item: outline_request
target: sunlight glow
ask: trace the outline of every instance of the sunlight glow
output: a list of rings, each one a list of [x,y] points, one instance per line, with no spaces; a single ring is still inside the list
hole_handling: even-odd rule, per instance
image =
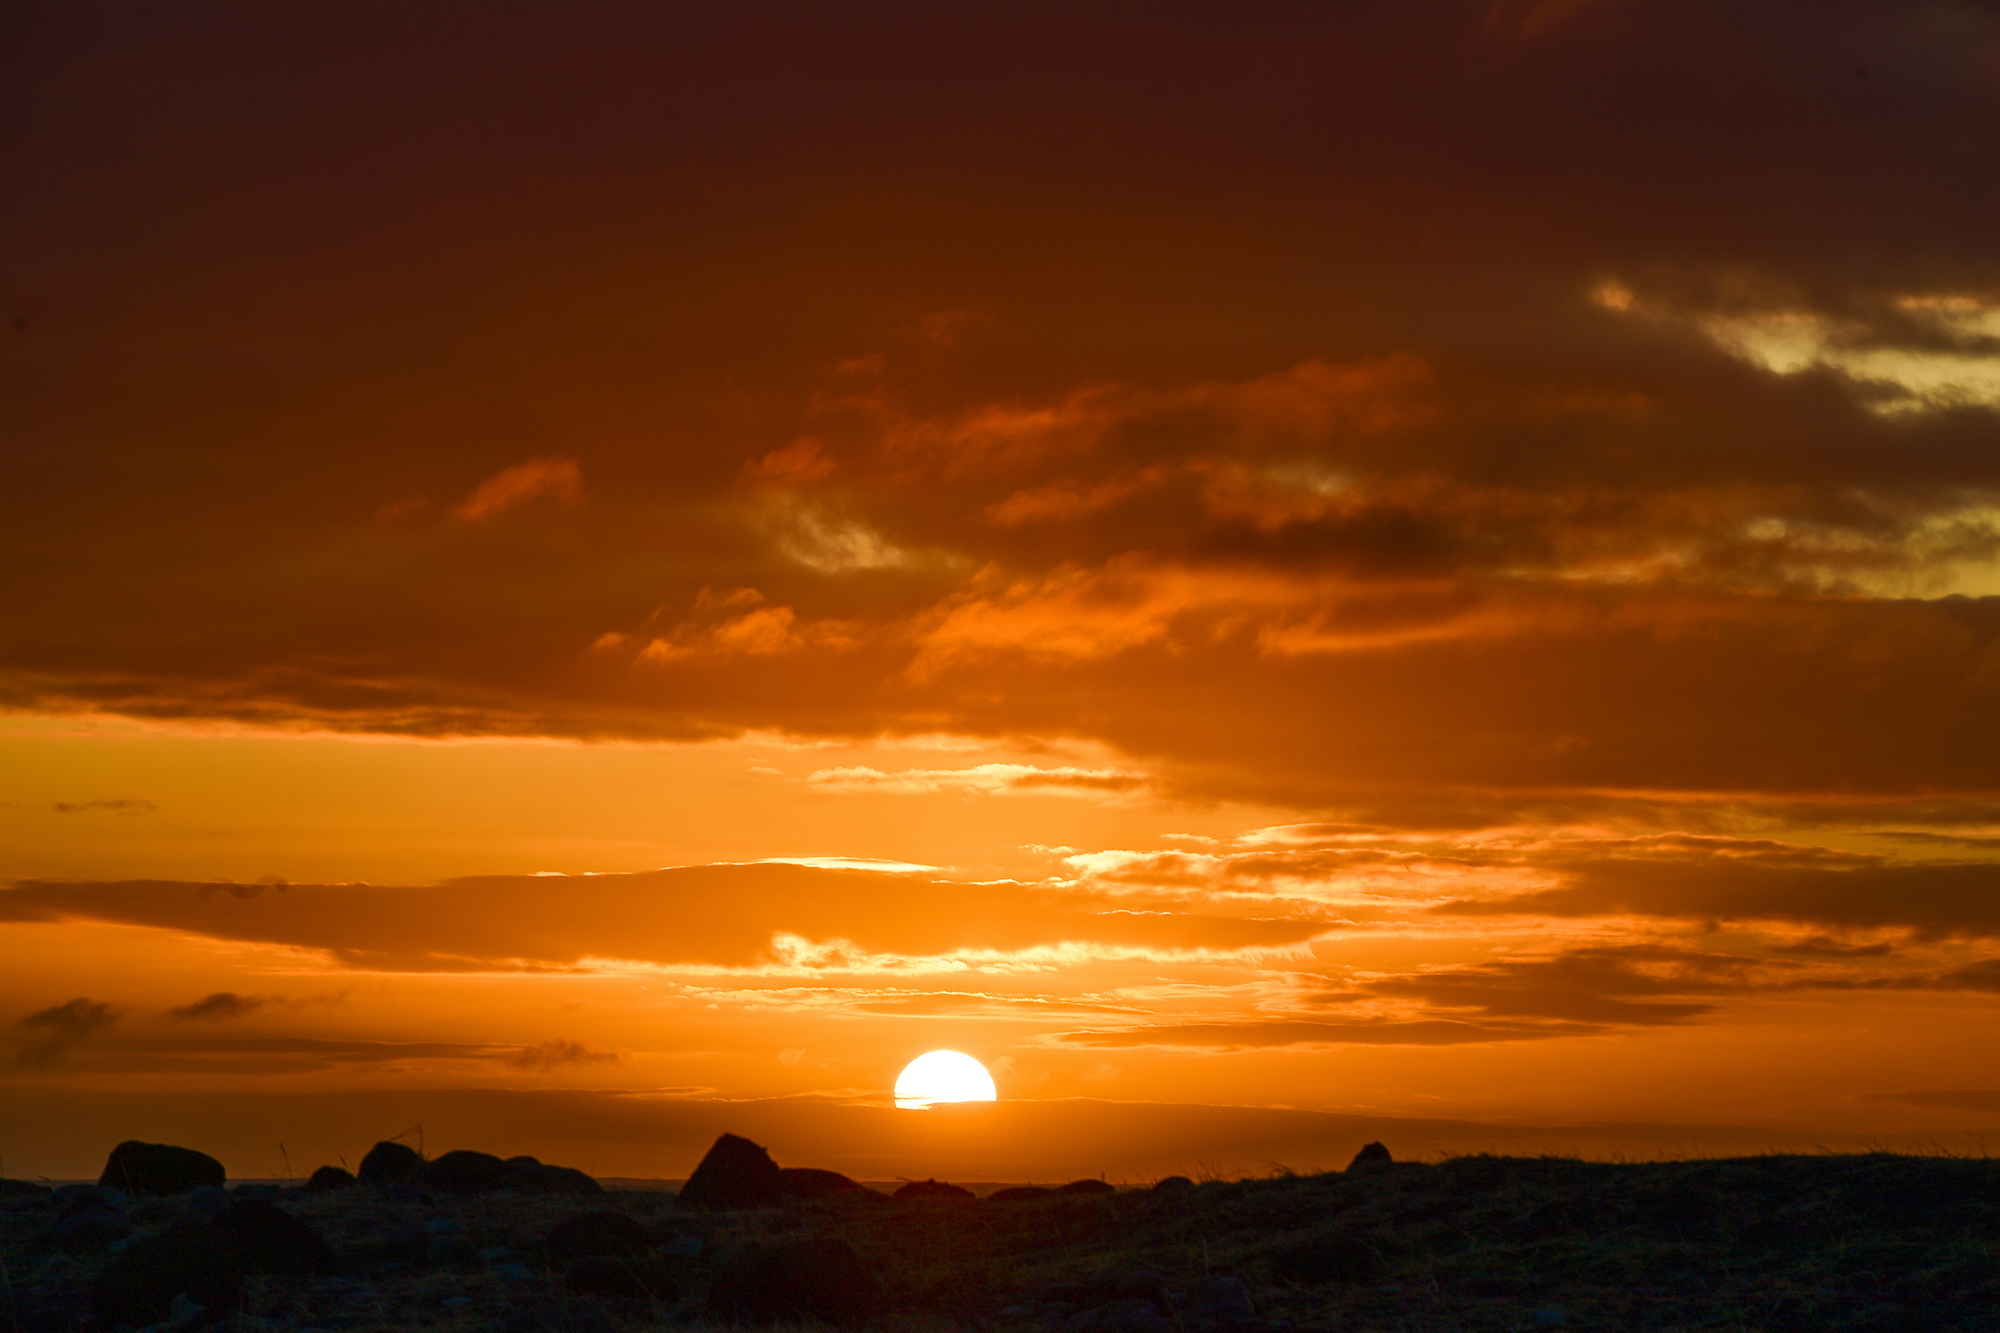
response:
[[[991,1076],[978,1060],[955,1051],[939,1050],[922,1055],[905,1067],[894,1086],[896,1105],[904,1109],[923,1109],[940,1102],[992,1101],[997,1099],[997,1091]]]

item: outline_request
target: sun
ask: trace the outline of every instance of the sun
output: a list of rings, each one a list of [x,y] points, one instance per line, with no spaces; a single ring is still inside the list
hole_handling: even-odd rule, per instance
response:
[[[997,1092],[990,1074],[978,1060],[955,1051],[941,1050],[927,1053],[910,1062],[897,1079],[894,1091],[897,1106],[906,1109],[922,1109],[941,1102],[992,1101],[997,1099]]]

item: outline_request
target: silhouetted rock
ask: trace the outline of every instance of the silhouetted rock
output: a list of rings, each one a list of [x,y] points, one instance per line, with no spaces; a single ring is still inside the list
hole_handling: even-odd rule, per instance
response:
[[[385,1185],[413,1182],[424,1166],[423,1157],[403,1143],[384,1141],[376,1144],[362,1159],[357,1174],[360,1183],[370,1185]]]
[[[500,1180],[499,1188],[533,1193],[586,1196],[601,1195],[607,1192],[595,1179],[577,1169],[550,1165],[536,1164],[528,1167],[509,1168]]]
[[[565,1283],[571,1290],[580,1294],[619,1298],[656,1298],[677,1299],[681,1293],[681,1285],[677,1277],[659,1264],[627,1258],[600,1256],[579,1259],[571,1264],[565,1274]]]
[[[517,1170],[542,1166],[540,1160],[530,1155],[518,1155],[507,1159],[502,1163],[509,1172]]]
[[[899,1201],[934,1200],[973,1200],[977,1197],[970,1190],[945,1182],[928,1179],[924,1181],[914,1181],[907,1183],[894,1192],[892,1197]]]
[[[140,1328],[166,1320],[177,1294],[211,1311],[234,1311],[241,1305],[245,1277],[235,1248],[229,1238],[208,1223],[181,1222],[156,1235],[142,1237],[108,1262],[92,1286],[91,1305],[97,1327],[109,1329],[121,1324]]]
[[[1116,1193],[1116,1187],[1101,1179],[1087,1178],[1069,1182],[1059,1187],[1057,1192],[1067,1195],[1096,1195]]]
[[[69,1216],[95,1207],[107,1207],[122,1211],[126,1199],[121,1191],[112,1188],[83,1184],[71,1184],[56,1188],[53,1193],[54,1201],[59,1205],[64,1216]]]
[[[782,1199],[780,1170],[761,1145],[727,1132],[717,1139],[680,1191],[679,1201],[683,1206],[720,1209],[776,1205]]]
[[[1347,1174],[1365,1174],[1390,1168],[1394,1164],[1389,1150],[1379,1141],[1366,1144],[1356,1155],[1347,1168]]]
[[[865,1191],[866,1187],[840,1173],[825,1168],[780,1168],[779,1179],[781,1192],[787,1197],[803,1199],[815,1199],[837,1194]]]
[[[53,1190],[49,1187],[27,1181],[11,1179],[0,1179],[0,1198],[29,1197],[53,1197]]]
[[[601,1209],[568,1217],[543,1233],[545,1241],[558,1258],[568,1260],[590,1257],[627,1257],[641,1255],[654,1240],[653,1232],[626,1214],[613,1209]]]
[[[234,1245],[243,1273],[289,1276],[331,1276],[338,1272],[337,1258],[329,1245],[316,1230],[269,1201],[255,1198],[238,1198],[219,1214],[211,1225]]]
[[[1387,1272],[1387,1264],[1379,1252],[1365,1241],[1353,1235],[1321,1233],[1307,1236],[1278,1251],[1272,1258],[1272,1271],[1277,1275],[1307,1284],[1372,1282]]]
[[[69,1252],[88,1251],[113,1241],[121,1240],[133,1234],[133,1229],[120,1209],[111,1203],[80,1200],[69,1208],[61,1218],[38,1238],[40,1242]]]
[[[1163,1193],[1174,1193],[1194,1188],[1194,1183],[1190,1178],[1179,1175],[1170,1175],[1155,1182],[1151,1188],[1154,1192]]]
[[[128,1194],[162,1196],[188,1193],[200,1185],[222,1186],[227,1176],[220,1161],[200,1152],[178,1146],[127,1141],[113,1148],[98,1182],[100,1186],[118,1189]]]
[[[1047,1187],[1033,1186],[1015,1186],[996,1191],[986,1196],[985,1203],[1014,1203],[1054,1197],[1058,1191]]]
[[[315,1170],[303,1187],[305,1193],[316,1194],[354,1188],[358,1183],[355,1176],[343,1168],[326,1165]]]
[[[710,1316],[736,1322],[765,1322],[813,1319],[837,1324],[852,1323],[878,1311],[883,1299],[878,1278],[848,1243],[840,1239],[821,1237],[792,1243],[752,1247],[719,1263],[707,1302]]]
[[[479,1192],[499,1187],[507,1172],[503,1159],[491,1154],[469,1150],[455,1150],[425,1164],[418,1177],[418,1184],[428,1189],[458,1193]]]

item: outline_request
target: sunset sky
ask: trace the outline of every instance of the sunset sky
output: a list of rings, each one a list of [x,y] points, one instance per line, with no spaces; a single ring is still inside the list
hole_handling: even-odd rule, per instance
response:
[[[168,1137],[257,1176],[358,1154],[420,1121],[430,1147],[533,1153],[603,1173],[682,1177],[715,1132],[750,1133],[787,1165],[994,1178],[1339,1165],[1367,1137],[1412,1155],[1485,1148],[1637,1155],[1859,1142],[2000,1143],[2000,7],[1974,0],[1399,0],[1395,3],[102,3],[26,0],[0,19],[0,1159],[7,1175],[93,1176],[117,1139]],[[994,1107],[896,1111],[889,1090],[905,1061],[942,1047],[985,1061],[1002,1099]]]

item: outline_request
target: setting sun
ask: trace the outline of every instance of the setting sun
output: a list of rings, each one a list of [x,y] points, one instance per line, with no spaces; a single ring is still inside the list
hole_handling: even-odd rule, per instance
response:
[[[895,1085],[895,1098],[898,1106],[907,1109],[922,1109],[941,1102],[992,1101],[997,1099],[997,1092],[990,1074],[978,1060],[955,1051],[939,1050],[919,1056],[904,1068]]]

